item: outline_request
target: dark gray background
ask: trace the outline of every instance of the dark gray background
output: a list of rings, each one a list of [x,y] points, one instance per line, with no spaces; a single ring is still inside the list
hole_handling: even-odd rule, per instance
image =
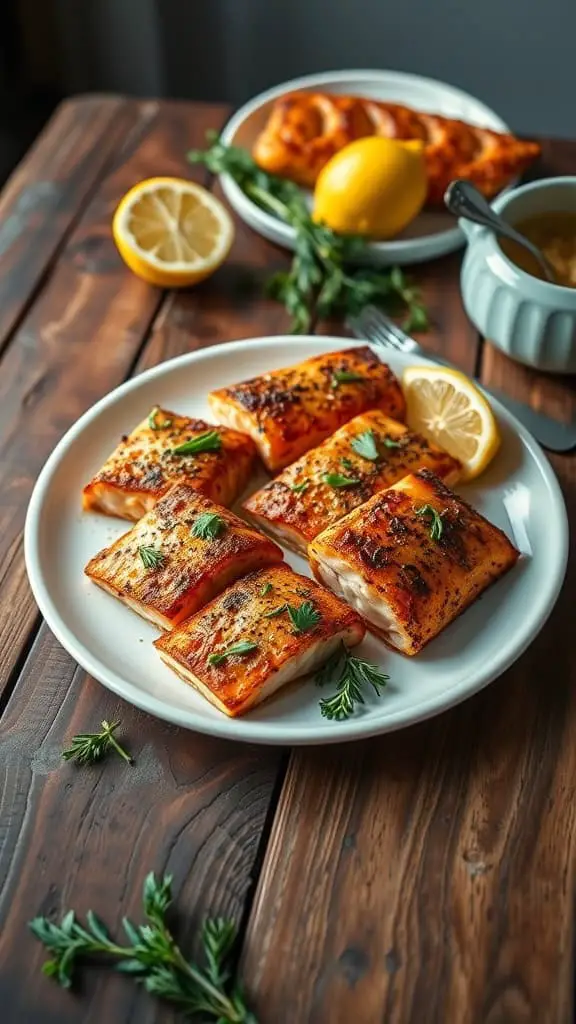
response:
[[[67,92],[104,88],[143,95],[157,94],[238,103],[264,88],[301,73],[342,67],[387,68],[410,71],[439,78],[470,91],[496,109],[518,132],[576,136],[576,0],[331,0],[82,0],[56,0],[62,66]]]

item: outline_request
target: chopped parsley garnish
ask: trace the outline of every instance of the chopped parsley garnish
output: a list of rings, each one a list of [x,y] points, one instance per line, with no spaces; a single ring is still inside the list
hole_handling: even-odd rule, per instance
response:
[[[352,449],[361,457],[370,461],[378,461],[381,457],[377,447],[375,436],[373,430],[369,429],[362,433],[352,439],[351,444]]]
[[[296,484],[291,485],[291,490],[296,493],[303,493],[309,486],[309,481],[303,481],[302,483]]]
[[[264,597],[265,596],[273,590],[272,585],[269,581],[261,588],[260,592],[260,596]]]
[[[222,446],[222,440],[220,434],[216,431],[208,431],[196,436],[176,447],[170,449],[170,453],[176,455],[190,455],[199,454],[205,452],[212,452],[219,451]]]
[[[341,370],[342,371],[337,370],[332,373],[332,388],[335,389],[342,383],[355,383],[364,382],[366,378],[358,374],[351,371]]]
[[[220,535],[226,528],[226,522],[218,514],[207,512],[201,514],[196,521],[192,530],[192,535],[199,538],[208,540],[214,539]]]
[[[349,477],[336,473],[328,473],[323,476],[323,482],[335,489],[352,487],[357,485],[361,482],[359,478]]]
[[[211,654],[208,658],[208,664],[216,666],[231,657],[236,656],[243,656],[252,653],[258,649],[258,644],[250,641],[240,641],[220,653]]]
[[[162,567],[167,557],[159,550],[151,546],[140,546],[137,550],[145,569],[156,569]]]
[[[421,516],[429,521],[430,529],[430,538],[435,541],[439,541],[442,537],[444,525],[442,518],[442,514],[437,511],[432,505],[427,504],[417,509],[414,509],[416,515]]]
[[[148,417],[148,427],[154,431],[168,428],[172,426],[173,420],[168,418],[159,423],[157,418],[160,411],[159,407],[155,406],[151,411]]]

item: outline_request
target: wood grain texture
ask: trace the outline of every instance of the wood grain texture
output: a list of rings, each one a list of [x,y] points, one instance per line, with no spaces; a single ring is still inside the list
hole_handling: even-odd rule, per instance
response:
[[[81,998],[75,998],[44,978],[39,970],[45,953],[27,931],[26,922],[39,913],[59,915],[70,906],[83,915],[92,906],[119,936],[122,915],[141,920],[141,885],[149,870],[172,873],[178,901],[178,934],[186,951],[197,952],[194,941],[205,915],[214,913],[241,920],[280,753],[218,741],[166,725],[128,706],[83,674],[43,625],[3,719],[0,740],[0,933],[0,999],[6,1024],[22,1020],[29,1024],[68,1024],[106,1021],[139,1024],[173,1020],[174,1016],[137,989],[131,981],[111,977],[109,972],[86,972]],[[122,735],[136,760],[134,768],[115,758],[86,770],[62,762],[60,753],[74,734],[95,728],[102,719],[122,719]]]
[[[243,967],[250,995],[264,1023],[344,1024],[356,1018],[364,1024],[461,1024],[560,1024],[573,1019],[576,727],[576,671],[569,641],[576,591],[576,558],[572,552],[566,584],[552,616],[528,652],[498,682],[463,705],[437,719],[392,736],[339,749],[293,752],[247,930]],[[547,378],[519,368],[486,345],[481,380],[498,385],[548,412],[568,418],[576,414],[573,381]],[[552,460],[565,492],[571,523],[576,516],[576,470],[569,456]],[[466,367],[469,355],[460,332],[442,324],[450,357]],[[544,147],[549,170],[576,166],[576,144],[561,145],[563,166],[554,163],[555,145]],[[444,312],[447,281],[439,277],[436,303]]]
[[[32,1024],[115,1021],[137,1024],[172,1020],[174,1016],[126,981],[100,972],[89,976],[80,1001],[60,991],[40,976],[42,950],[26,933],[26,922],[37,913],[59,913],[71,905],[83,913],[92,905],[116,932],[124,912],[138,918],[142,881],[149,870],[173,872],[178,904],[178,932],[184,947],[192,952],[200,924],[206,913],[223,914],[240,921],[254,881],[259,845],[277,773],[283,762],[282,752],[223,743],[169,727],[120,702],[78,669],[43,625],[7,704],[0,732],[0,756],[8,766],[0,797],[0,960],[7,966],[0,973],[0,997],[14,1019]],[[79,305],[61,341],[73,362],[66,375],[55,377],[56,392],[43,416],[55,416],[57,395],[65,395],[66,416],[73,400],[93,401],[96,391],[161,360],[241,334],[246,307],[237,300],[235,280],[244,280],[243,264],[233,256],[224,287],[220,275],[192,291],[164,296],[146,288],[123,271],[109,243],[106,225],[111,205],[132,181],[155,172],[186,174],[183,152],[190,145],[201,145],[206,127],[217,127],[220,109],[163,103],[160,114],[100,188],[84,218],[99,241],[86,273],[92,284],[94,306]],[[101,720],[119,718],[137,764],[133,769],[112,761],[85,772],[61,763],[60,751],[74,733],[96,729]],[[278,307],[253,297],[248,310],[253,333],[270,333],[281,322]],[[260,241],[238,233],[245,255],[254,239],[253,267],[279,258]],[[87,324],[99,337],[93,368],[76,338]],[[37,337],[42,338],[47,307],[39,307],[42,297],[32,311]],[[130,317],[129,342],[116,355],[114,341],[122,341],[122,312]],[[28,952],[24,961],[20,955],[23,942]],[[100,295],[99,319],[94,309]]]
[[[0,197],[0,352],[6,344],[79,215],[134,118],[130,103],[121,98],[87,97],[80,100],[66,101],[59,107],[50,123],[5,186]],[[35,244],[29,245],[32,233]]]
[[[225,108],[199,106],[192,118],[185,104],[165,103],[160,113],[158,103],[130,103],[131,123],[125,126],[123,144],[115,151],[114,160],[63,246],[49,279],[23,320],[2,360],[0,379],[0,449],[2,453],[0,477],[3,499],[0,508],[0,696],[11,677],[37,613],[27,583],[23,558],[22,533],[26,506],[36,477],[55,444],[80,414],[129,375],[163,299],[163,293],[139,280],[123,265],[111,237],[110,220],[120,197],[137,181],[155,174],[188,174],[184,153],[188,145],[202,144],[207,127],[217,127],[225,115]],[[19,616],[8,614],[13,607],[19,607]]]

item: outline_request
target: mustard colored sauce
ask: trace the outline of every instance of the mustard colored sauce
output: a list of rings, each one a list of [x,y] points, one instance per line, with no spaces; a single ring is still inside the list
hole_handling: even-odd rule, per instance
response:
[[[535,215],[514,223],[514,227],[531,241],[538,246],[550,263],[556,275],[558,284],[576,289],[576,212],[553,211]],[[544,275],[535,259],[526,249],[507,239],[501,238],[499,243],[503,251],[510,260],[526,272],[541,279]]]

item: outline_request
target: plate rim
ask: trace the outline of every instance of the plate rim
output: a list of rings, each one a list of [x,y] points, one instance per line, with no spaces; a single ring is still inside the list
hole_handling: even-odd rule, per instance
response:
[[[345,342],[349,348],[367,343],[354,339],[336,336],[300,335],[268,335],[225,343],[181,355],[160,363],[118,386],[87,409],[66,432],[49,456],[38,477],[28,505],[24,530],[24,553],[29,582],[39,610],[58,641],[83,669],[113,693],[152,716],[190,730],[224,739],[276,746],[322,745],[364,739],[398,730],[437,715],[470,698],[505,672],[524,652],[543,628],[555,605],[565,578],[569,549],[569,523],[563,494],[553,469],[539,445],[519,421],[491,395],[490,401],[495,411],[520,438],[537,464],[553,500],[558,558],[555,574],[550,579],[547,598],[537,622],[527,631],[519,644],[510,643],[503,661],[495,654],[484,668],[479,682],[462,695],[459,682],[439,695],[421,701],[391,715],[383,723],[364,716],[347,720],[346,724],[319,722],[318,726],[285,727],[269,736],[267,722],[251,722],[249,718],[234,719],[225,717],[204,720],[198,712],[172,709],[158,698],[139,689],[121,677],[121,673],[112,672],[76,637],[59,612],[42,575],[39,542],[42,506],[50,486],[52,476],[71,444],[90,422],[98,418],[103,411],[143,384],[176,368],[239,351],[288,342],[304,349],[310,342],[329,351]],[[422,358],[420,362],[435,365],[433,361]],[[377,346],[372,346],[377,353],[383,353]],[[235,733],[239,720],[242,724]]]
[[[220,133],[223,143],[229,144],[244,121],[262,106],[289,91],[340,82],[353,78],[376,82],[380,79],[397,79],[399,83],[410,82],[427,87],[440,88],[452,94],[456,98],[473,103],[480,107],[499,124],[499,131],[510,132],[511,128],[491,107],[467,91],[438,79],[409,72],[381,69],[341,69],[314,73],[294,78],[262,91],[247,101],[231,116]],[[369,243],[369,249],[375,259],[382,263],[416,263],[448,254],[462,247],[466,242],[466,238],[460,227],[456,226],[434,234],[408,239]],[[218,175],[226,199],[238,215],[254,230],[280,245],[293,249],[295,240],[294,229],[260,208],[248,198],[229,174]],[[415,258],[414,251],[420,245],[423,249],[423,253]],[[505,194],[515,185],[514,181],[498,195]]]

